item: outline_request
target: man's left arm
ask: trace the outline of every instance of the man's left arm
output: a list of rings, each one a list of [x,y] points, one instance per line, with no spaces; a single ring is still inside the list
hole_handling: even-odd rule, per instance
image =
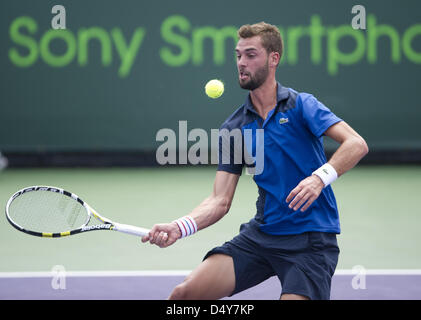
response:
[[[335,170],[338,177],[354,167],[368,152],[368,147],[364,139],[344,121],[340,121],[327,129],[324,134],[328,136],[340,144],[339,148],[335,152],[327,163]],[[324,182],[318,175],[312,174],[312,175],[303,180],[291,191],[286,200],[286,202],[290,202],[289,207],[294,209],[296,211],[302,206],[301,211],[305,211],[318,197],[325,186]]]

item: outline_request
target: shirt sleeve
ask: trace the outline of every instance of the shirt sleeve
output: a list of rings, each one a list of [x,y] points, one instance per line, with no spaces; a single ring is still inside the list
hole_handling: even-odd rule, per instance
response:
[[[219,131],[219,144],[218,171],[225,171],[230,173],[237,174],[241,175],[244,163],[242,150],[243,148],[243,139],[241,129],[236,129],[230,130],[227,126],[222,126]]]
[[[301,108],[303,119],[306,125],[313,134],[317,137],[321,137],[328,128],[334,124],[338,122],[342,121],[342,119],[338,117],[328,108],[322,103],[316,99],[313,95],[307,94],[298,94],[297,103]]]

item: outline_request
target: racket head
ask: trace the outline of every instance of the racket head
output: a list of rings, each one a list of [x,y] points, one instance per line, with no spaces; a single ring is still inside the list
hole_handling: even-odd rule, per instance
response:
[[[76,233],[89,223],[91,215],[88,205],[76,195],[60,188],[48,186],[30,186],[22,189],[13,194],[8,201],[6,205],[6,217],[10,224],[18,230],[34,236],[47,237],[61,237],[70,235]]]

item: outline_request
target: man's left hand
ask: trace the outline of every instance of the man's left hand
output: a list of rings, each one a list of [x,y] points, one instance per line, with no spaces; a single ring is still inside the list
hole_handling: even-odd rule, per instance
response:
[[[300,182],[290,193],[286,199],[286,203],[290,202],[289,207],[295,211],[297,211],[302,205],[301,212],[303,212],[317,199],[324,187],[324,183],[319,177],[315,175],[311,175]]]

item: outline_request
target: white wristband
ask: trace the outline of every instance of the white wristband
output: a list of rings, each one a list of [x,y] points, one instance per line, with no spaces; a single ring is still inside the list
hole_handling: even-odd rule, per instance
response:
[[[191,235],[197,232],[197,225],[194,219],[190,216],[186,216],[175,220],[181,232],[181,238],[183,238]]]
[[[336,180],[338,176],[336,170],[328,163],[326,163],[312,173],[313,174],[318,176],[323,182],[325,186],[325,187],[329,185]]]

